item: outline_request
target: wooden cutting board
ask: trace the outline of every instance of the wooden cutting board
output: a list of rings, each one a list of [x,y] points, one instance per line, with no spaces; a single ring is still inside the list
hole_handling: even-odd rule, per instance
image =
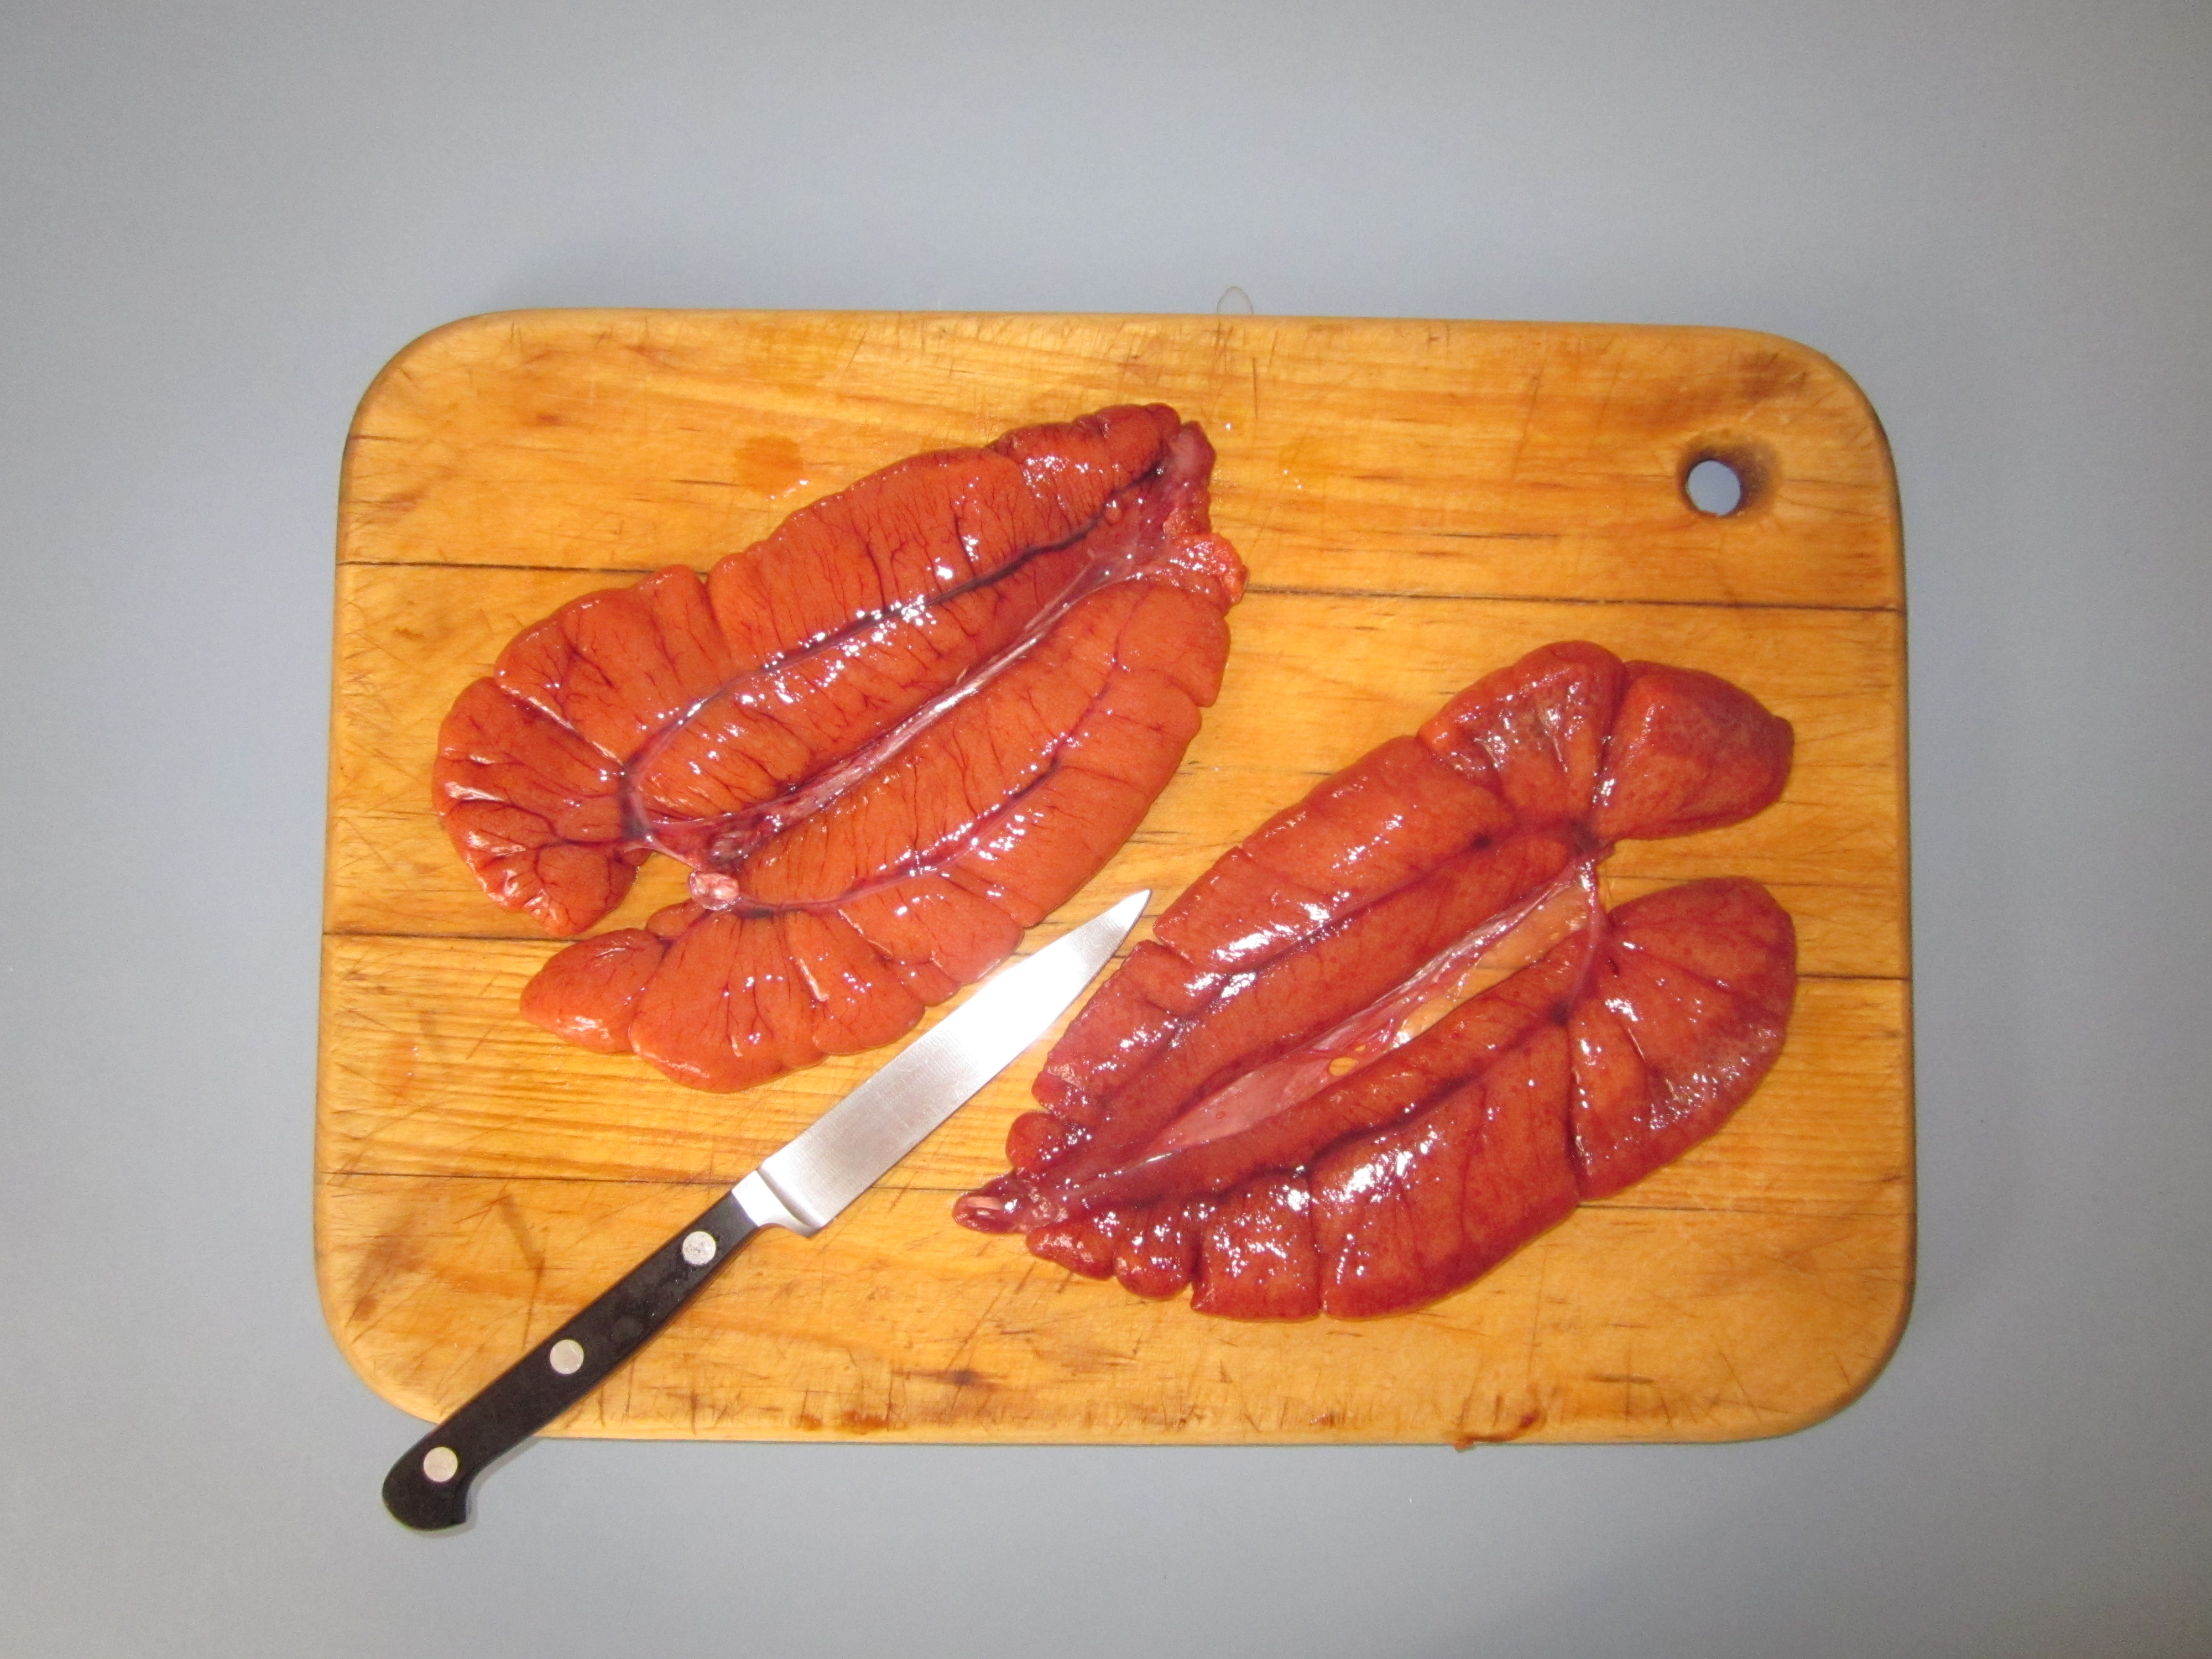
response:
[[[456,322],[405,349],[368,389],[349,441],[342,487],[316,1187],[320,1291],[338,1344],[372,1388],[419,1416],[442,1417],[884,1059],[838,1060],[734,1097],[687,1091],[635,1060],[568,1048],[519,1018],[518,992],[557,945],[480,895],[431,811],[428,775],[441,713],[516,630],[574,596],[676,562],[702,568],[805,503],[898,458],[1122,401],[1167,401],[1204,424],[1218,449],[1214,519],[1250,567],[1224,690],[1176,779],[1128,846],[1030,945],[1146,884],[1160,907],[1266,816],[1486,672],[1561,637],[1720,672],[1796,723],[1798,761],[1784,800],[1735,830],[1621,848],[1606,868],[1613,901],[1686,878],[1735,873],[1766,882],[1798,921],[1803,984],[1784,1056],[1728,1128],[1642,1185],[1581,1211],[1470,1289],[1420,1313],[1372,1322],[1226,1323],[1080,1279],[950,1222],[952,1196],[996,1173],[1042,1043],[815,1241],[766,1234],[657,1343],[551,1432],[620,1437],[1151,1443],[1717,1440],[1780,1433],[1818,1420],[1854,1397],[1882,1366],[1906,1316],[1913,1263],[1901,567],[1894,480],[1877,419],[1851,381],[1814,351],[1773,337],[1717,330],[1294,319],[586,311],[518,313]],[[1683,478],[1706,456],[1732,462],[1747,494],[1726,517],[1693,508]],[[658,868],[606,926],[631,925],[681,887]]]

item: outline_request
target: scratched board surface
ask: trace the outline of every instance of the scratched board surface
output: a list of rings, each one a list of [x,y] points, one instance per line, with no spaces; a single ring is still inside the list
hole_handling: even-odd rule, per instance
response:
[[[1708,874],[1763,880],[1797,920],[1803,981],[1786,1051],[1759,1091],[1721,1133],[1636,1188],[1582,1209],[1472,1287],[1420,1312],[1370,1322],[1227,1323],[1080,1279],[950,1221],[952,1197],[1003,1169],[1002,1140],[1047,1046],[1042,1042],[816,1240],[765,1234],[643,1355],[550,1431],[595,1436],[1147,1443],[1717,1440],[1786,1432],[1848,1403],[1881,1368],[1910,1304],[1913,1228],[1899,528],[1889,457],[1875,417],[1851,381],[1814,351],[1770,336],[1719,330],[1302,319],[561,311],[456,322],[402,351],[364,397],[343,468],[315,1198],[317,1261],[327,1320],[368,1384],[417,1415],[445,1415],[892,1052],[839,1060],[735,1097],[688,1091],[635,1060],[570,1048],[521,1019],[517,994],[558,944],[482,896],[432,812],[428,776],[442,712],[517,629],[575,596],[677,562],[703,568],[805,504],[899,458],[1125,401],[1166,401],[1204,424],[1218,452],[1213,516],[1250,568],[1223,690],[1182,768],[1131,842],[1025,949],[1146,885],[1156,911],[1257,823],[1382,739],[1409,731],[1474,678],[1564,637],[1724,674],[1796,724],[1798,760],[1785,798],[1746,825],[1676,841],[1625,844],[1604,868],[1609,901]],[[1682,481],[1707,456],[1732,463],[1746,489],[1733,514],[1700,513]],[[681,888],[660,860],[604,927],[631,926]]]

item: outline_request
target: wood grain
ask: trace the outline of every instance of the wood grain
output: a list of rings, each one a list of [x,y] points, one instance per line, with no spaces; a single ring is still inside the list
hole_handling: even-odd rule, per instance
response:
[[[1729,676],[1796,723],[1799,757],[1786,798],[1750,824],[1683,841],[1625,845],[1606,868],[1612,898],[1724,872],[1765,880],[1798,921],[1805,983],[1783,1061],[1724,1132],[1620,1199],[1591,1205],[1471,1289],[1416,1316],[1275,1328],[1226,1323],[1085,1281],[949,1223],[951,1196],[993,1173],[1042,1043],[816,1241],[766,1236],[640,1359],[553,1431],[651,1437],[1152,1442],[1723,1439],[1784,1431],[1824,1417],[1867,1386],[1893,1344],[1911,1297],[1912,1209],[1901,568],[1894,489],[1880,426],[1849,379],[1813,351],[1771,337],[1723,331],[1334,319],[541,311],[455,323],[403,351],[363,398],[343,476],[317,1179],[317,1253],[326,1313],[342,1348],[373,1388],[422,1416],[447,1412],[883,1058],[836,1060],[738,1097],[686,1091],[635,1060],[570,1048],[519,1018],[516,994],[556,945],[481,896],[431,812],[427,781],[439,718],[514,632],[569,598],[673,562],[702,568],[805,503],[902,455],[1124,400],[1165,400],[1206,424],[1218,450],[1214,516],[1252,569],[1221,700],[1137,837],[1031,944],[1140,884],[1165,902],[1261,819],[1375,743],[1410,729],[1472,678],[1548,640],[1573,637]],[[1680,479],[1702,456],[1729,458],[1753,485],[1745,507],[1723,519],[1693,510]],[[650,867],[611,926],[628,923],[679,890],[670,869]]]

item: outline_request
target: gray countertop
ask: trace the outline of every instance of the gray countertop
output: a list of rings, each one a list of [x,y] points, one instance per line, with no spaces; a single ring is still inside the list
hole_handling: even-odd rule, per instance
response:
[[[2185,4],[379,4],[18,3],[0,17],[0,641],[9,855],[0,871],[0,1651],[33,1655],[1161,1654],[1595,1656],[2148,1655],[2212,1651],[2208,1051],[2203,844],[2212,695],[2202,649],[2212,555],[2212,9]],[[1842,363],[1883,415],[1902,481],[1911,614],[1921,1236],[1918,1304],[1886,1375],[1840,1417],[1790,1439],[1717,1448],[1140,1450],[546,1443],[499,1470],[466,1533],[418,1539],[383,1515],[377,1483],[418,1427],[351,1376],[314,1300],[308,1208],[334,493],[345,424],[369,376],[409,338],[458,315],[539,304],[1206,312],[1234,283],[1263,312],[1732,324],[1800,338]]]

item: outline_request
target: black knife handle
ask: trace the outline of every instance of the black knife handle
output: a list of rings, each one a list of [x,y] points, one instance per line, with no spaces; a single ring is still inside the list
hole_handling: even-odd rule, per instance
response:
[[[459,1526],[466,1520],[468,1490],[484,1468],[591,1392],[668,1322],[758,1229],[732,1193],[726,1194],[410,1449],[392,1468],[383,1484],[384,1502],[395,1518],[416,1530],[434,1531]]]

